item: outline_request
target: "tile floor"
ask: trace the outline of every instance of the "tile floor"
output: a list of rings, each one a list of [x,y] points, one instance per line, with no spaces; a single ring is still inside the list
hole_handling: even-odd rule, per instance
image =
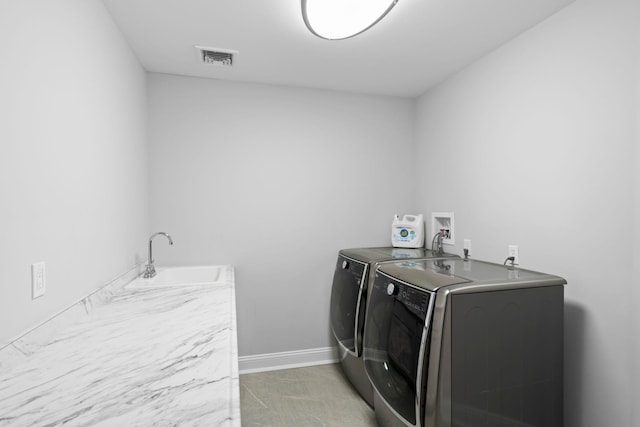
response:
[[[374,412],[361,398],[343,374],[339,364],[332,364],[300,368],[240,375],[241,418],[243,427],[266,426],[278,427],[282,426],[309,427],[317,426],[338,427],[367,427],[376,426]]]

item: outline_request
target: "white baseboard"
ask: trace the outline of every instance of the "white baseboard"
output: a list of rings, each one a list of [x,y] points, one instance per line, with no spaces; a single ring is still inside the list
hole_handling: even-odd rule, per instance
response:
[[[338,362],[338,353],[336,347],[321,348],[266,354],[239,357],[239,373],[244,374],[285,369],[319,365],[334,363]]]

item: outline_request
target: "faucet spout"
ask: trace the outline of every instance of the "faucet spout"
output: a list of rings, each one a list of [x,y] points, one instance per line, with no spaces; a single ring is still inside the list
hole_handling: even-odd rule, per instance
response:
[[[152,252],[152,243],[154,238],[159,235],[163,235],[169,240],[169,244],[173,246],[173,241],[170,235],[164,232],[157,232],[152,235],[149,239],[148,246],[148,262],[144,273],[142,278],[153,278],[156,274],[153,257]]]
[[[161,235],[165,236],[169,241],[169,245],[173,245],[173,241],[171,237],[168,233],[162,232],[155,232],[150,238],[149,240],[150,244],[154,237]]]

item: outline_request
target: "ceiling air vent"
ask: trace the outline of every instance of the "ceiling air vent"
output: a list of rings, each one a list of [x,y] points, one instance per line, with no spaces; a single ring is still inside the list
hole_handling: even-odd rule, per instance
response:
[[[195,46],[198,53],[199,60],[203,63],[209,65],[215,65],[227,67],[231,67],[235,61],[235,56],[239,53],[237,51],[226,49],[215,48],[199,46]]]

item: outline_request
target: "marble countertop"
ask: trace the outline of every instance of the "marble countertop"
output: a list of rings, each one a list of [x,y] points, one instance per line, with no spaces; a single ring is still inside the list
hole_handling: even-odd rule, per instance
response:
[[[137,287],[124,284],[109,286],[80,302],[66,313],[67,321],[63,328],[59,324],[42,333],[29,334],[0,350],[0,426],[240,426],[240,420],[235,303],[233,268],[225,266],[223,271],[226,279],[212,285],[161,287]]]

